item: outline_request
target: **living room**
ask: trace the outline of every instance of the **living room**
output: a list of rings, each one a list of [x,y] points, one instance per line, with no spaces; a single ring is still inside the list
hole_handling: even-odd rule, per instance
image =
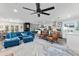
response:
[[[79,34],[79,15],[78,11],[79,7],[78,8],[79,4],[79,3],[0,3],[0,9],[1,7],[0,12],[0,55],[3,56],[78,56],[79,54],[79,45],[78,47],[79,42],[78,38]],[[75,40],[76,37],[76,42]]]

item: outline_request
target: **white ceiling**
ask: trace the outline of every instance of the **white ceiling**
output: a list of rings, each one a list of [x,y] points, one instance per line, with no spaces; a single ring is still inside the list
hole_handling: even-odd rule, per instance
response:
[[[45,15],[41,15],[41,17],[37,17],[37,15],[32,15],[30,14],[34,12],[27,10],[26,10],[22,8],[23,6],[28,8],[35,9],[36,9],[36,5],[33,3],[0,3],[0,17],[4,18],[11,19],[15,20],[18,19],[25,22],[25,21],[28,22],[38,23],[38,22],[43,24],[44,23],[48,24],[51,23],[53,22],[51,21],[65,19],[73,16],[77,16],[78,18],[79,14],[79,3],[41,3],[41,9],[47,8],[53,6],[55,6],[55,9],[54,10],[46,11],[52,15],[49,16]],[[15,12],[12,10],[16,9],[19,11],[17,13],[13,13]]]

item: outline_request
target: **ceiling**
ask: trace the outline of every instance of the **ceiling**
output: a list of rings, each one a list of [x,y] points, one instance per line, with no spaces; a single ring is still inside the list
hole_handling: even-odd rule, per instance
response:
[[[73,17],[76,16],[78,17],[79,15],[79,3],[41,3],[41,9],[47,8],[53,6],[55,6],[55,9],[54,10],[46,11],[52,15],[49,16],[45,15],[41,15],[41,17],[37,17],[36,13],[35,15],[32,15],[30,14],[34,12],[27,10],[26,10],[22,8],[23,6],[28,8],[35,9],[36,9],[36,7],[35,3],[0,3],[0,17],[3,18],[8,19],[12,19],[18,21],[15,19],[19,19],[22,23],[22,21],[25,22],[39,23],[44,24],[48,24],[52,23],[52,21],[58,20],[59,21],[65,19],[66,19],[73,16]],[[15,8],[15,13],[14,11]]]

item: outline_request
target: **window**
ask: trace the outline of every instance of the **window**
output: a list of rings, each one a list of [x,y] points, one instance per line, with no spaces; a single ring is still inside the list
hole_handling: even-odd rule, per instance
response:
[[[18,32],[19,30],[19,26],[15,26],[15,31]]]
[[[11,32],[14,32],[14,27],[15,26],[11,25]]]
[[[5,31],[8,32],[9,30],[9,26],[7,24],[5,27]]]

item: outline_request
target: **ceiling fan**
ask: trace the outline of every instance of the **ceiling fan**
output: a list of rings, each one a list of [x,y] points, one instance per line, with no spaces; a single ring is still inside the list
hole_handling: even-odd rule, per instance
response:
[[[45,9],[41,9],[40,7],[40,3],[36,3],[36,10],[31,9],[24,7],[22,8],[25,9],[35,12],[31,14],[37,14],[39,18],[40,16],[40,14],[49,15],[51,14],[44,12],[46,11],[48,11],[56,8],[53,6],[54,7],[50,7]]]

